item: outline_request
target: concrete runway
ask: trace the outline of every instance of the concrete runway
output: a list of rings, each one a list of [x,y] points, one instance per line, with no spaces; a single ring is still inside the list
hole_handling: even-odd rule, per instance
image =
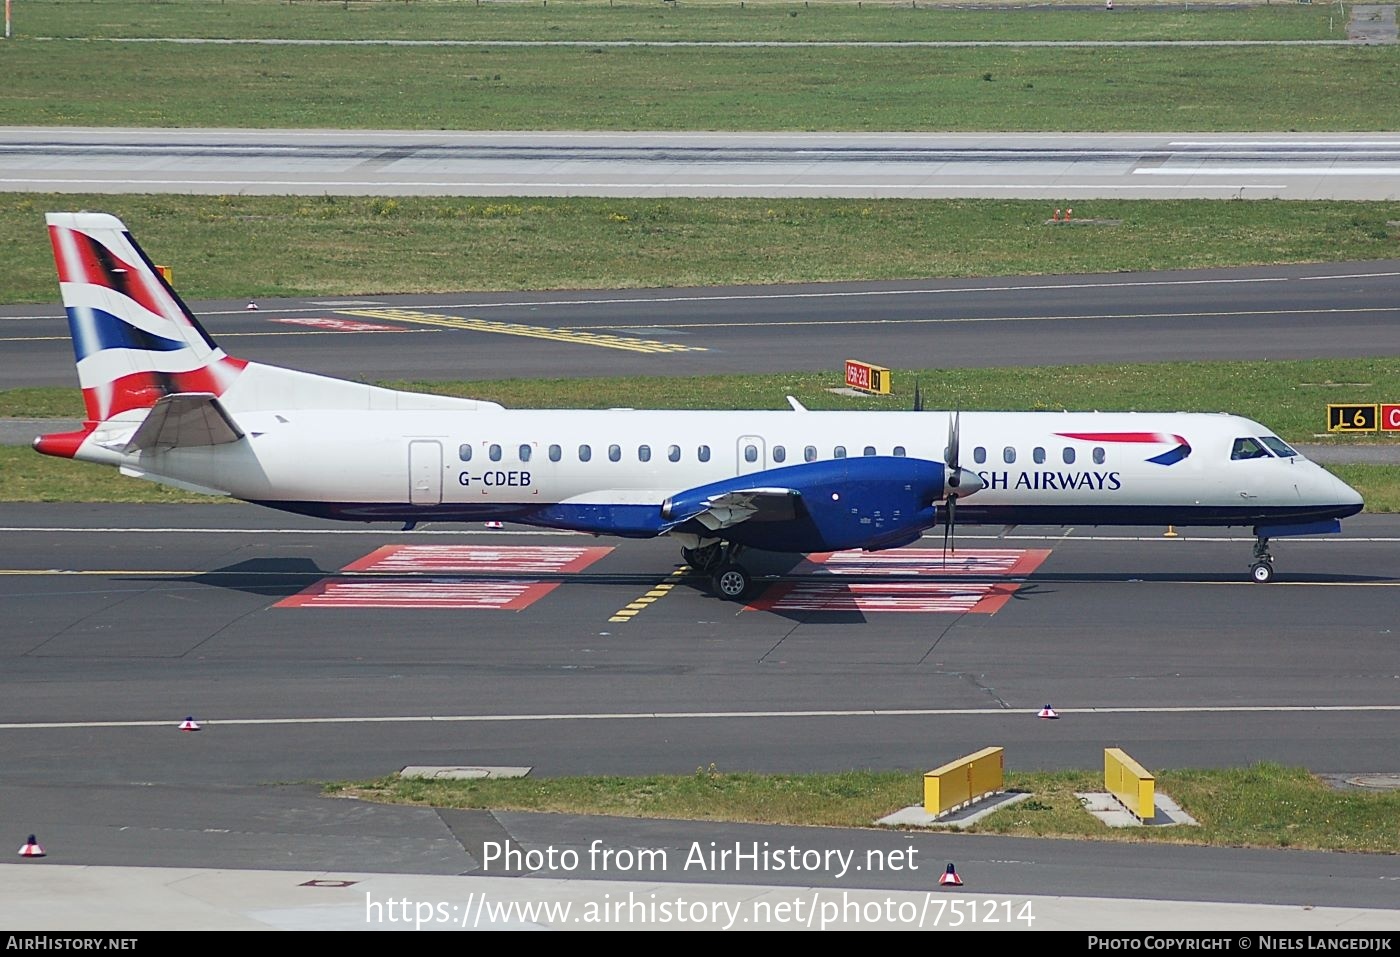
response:
[[[486,379],[541,376],[684,375],[839,369],[844,358],[856,358],[893,368],[941,368],[1093,363],[1400,355],[1400,260],[1167,272],[651,290],[609,290],[261,301],[255,313],[242,302],[192,303],[205,326],[231,355],[335,376],[376,379]],[[57,301],[53,305],[0,307],[0,381],[7,387],[73,385],[75,376],[66,320]]]
[[[384,195],[981,197],[1074,200],[1093,198],[1393,199],[1400,195],[1400,133],[1108,134],[942,133],[492,132],[78,128],[12,127],[0,129],[0,188],[14,191]]]
[[[662,542],[605,542],[614,548],[585,571],[542,576],[557,587],[521,611],[281,607],[276,604],[387,544],[574,546],[603,540],[437,528],[408,533],[290,518],[244,506],[0,506],[5,555],[0,723],[7,759],[0,771],[0,803],[18,831],[41,833],[54,863],[273,868],[439,874],[479,872],[481,841],[511,837],[527,845],[671,846],[679,841],[768,839],[821,848],[916,843],[929,860],[958,860],[985,894],[1035,894],[1053,885],[1076,896],[1393,907],[1397,857],[1133,846],[575,818],[380,807],[323,798],[309,781],[375,777],[411,764],[529,766],[535,774],[689,772],[700,766],[777,771],[905,767],[913,774],[990,743],[1006,746],[1009,768],[1097,767],[1103,746],[1122,746],[1149,767],[1225,766],[1272,760],[1338,776],[1395,770],[1394,741],[1400,726],[1400,655],[1393,635],[1400,576],[1400,517],[1365,515],[1349,521],[1342,538],[1280,542],[1278,584],[1247,584],[1249,540],[1218,531],[1166,540],[1160,530],[1022,529],[1004,540],[964,534],[960,550],[1050,549],[995,614],[748,611],[684,583],[625,623],[610,619],[675,568],[675,550]],[[754,562],[776,588],[809,585],[822,576],[783,556]],[[927,889],[934,872],[882,876],[876,887]],[[206,723],[200,734],[181,734],[174,726],[189,713]],[[452,575],[380,575],[407,585]],[[1049,701],[1064,717],[1051,723],[1034,716]],[[755,877],[727,870],[699,880],[740,881]],[[842,882],[807,874],[800,881],[834,888]]]

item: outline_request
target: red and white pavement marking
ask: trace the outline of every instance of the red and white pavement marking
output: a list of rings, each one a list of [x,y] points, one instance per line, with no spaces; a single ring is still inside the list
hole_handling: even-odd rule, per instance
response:
[[[274,607],[474,609],[520,611],[556,589],[562,582],[519,578],[479,578],[472,575],[565,574],[580,572],[612,551],[612,547],[516,546],[441,546],[387,545],[348,565],[343,570],[356,576],[323,579],[306,589],[277,603]]]
[[[559,582],[513,581],[364,580],[338,578],[322,580],[298,594],[278,602],[275,607],[468,609],[503,610],[517,611],[527,607],[558,587]]]
[[[747,606],[750,611],[827,611],[994,614],[1010,599],[1020,583],[995,580],[1029,575],[1051,554],[1045,549],[962,550],[949,556],[945,566],[941,549],[902,549],[871,553],[858,551],[812,554],[794,569],[793,575],[814,576],[805,580],[780,582]],[[903,576],[916,579],[884,582],[847,581],[824,577],[823,572],[836,576]],[[920,578],[968,578],[964,581],[916,580]]]
[[[494,573],[520,572],[538,574],[579,572],[614,550],[609,546],[502,546],[480,545],[388,545],[344,567],[345,572],[463,574],[487,572]]]
[[[1049,550],[1003,549],[962,549],[947,555],[946,562],[941,548],[902,548],[879,552],[852,550],[830,553],[815,553],[807,557],[808,562],[834,574],[857,575],[882,575],[987,576],[1018,576],[1026,574],[1038,567],[1049,554]]]
[[[328,317],[286,317],[268,320],[274,322],[305,326],[340,332],[407,332],[406,328]]]

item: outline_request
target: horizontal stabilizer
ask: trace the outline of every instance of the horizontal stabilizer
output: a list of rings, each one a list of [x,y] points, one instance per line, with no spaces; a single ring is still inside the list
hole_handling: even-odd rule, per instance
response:
[[[175,393],[163,397],[157,401],[146,418],[126,444],[124,451],[129,452],[219,445],[235,442],[243,438],[245,434],[232,419],[217,397],[210,393]]]

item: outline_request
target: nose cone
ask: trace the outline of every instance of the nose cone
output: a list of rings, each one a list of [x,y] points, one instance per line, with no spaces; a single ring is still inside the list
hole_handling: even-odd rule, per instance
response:
[[[1364,505],[1364,500],[1359,492],[1329,472],[1328,476],[1331,482],[1330,493],[1332,501],[1348,509],[1341,518],[1361,511]]]
[[[950,489],[955,491],[960,497],[972,494],[984,488],[985,484],[976,473],[964,468],[959,468],[956,473],[957,479],[957,484],[950,483]]]

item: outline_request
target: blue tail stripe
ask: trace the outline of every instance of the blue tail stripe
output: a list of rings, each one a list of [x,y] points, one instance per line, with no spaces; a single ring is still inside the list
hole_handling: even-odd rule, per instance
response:
[[[144,351],[175,351],[187,348],[186,342],[158,336],[140,329],[105,311],[90,307],[70,306],[66,309],[75,352],[79,361],[94,353],[107,349],[120,348]]]

